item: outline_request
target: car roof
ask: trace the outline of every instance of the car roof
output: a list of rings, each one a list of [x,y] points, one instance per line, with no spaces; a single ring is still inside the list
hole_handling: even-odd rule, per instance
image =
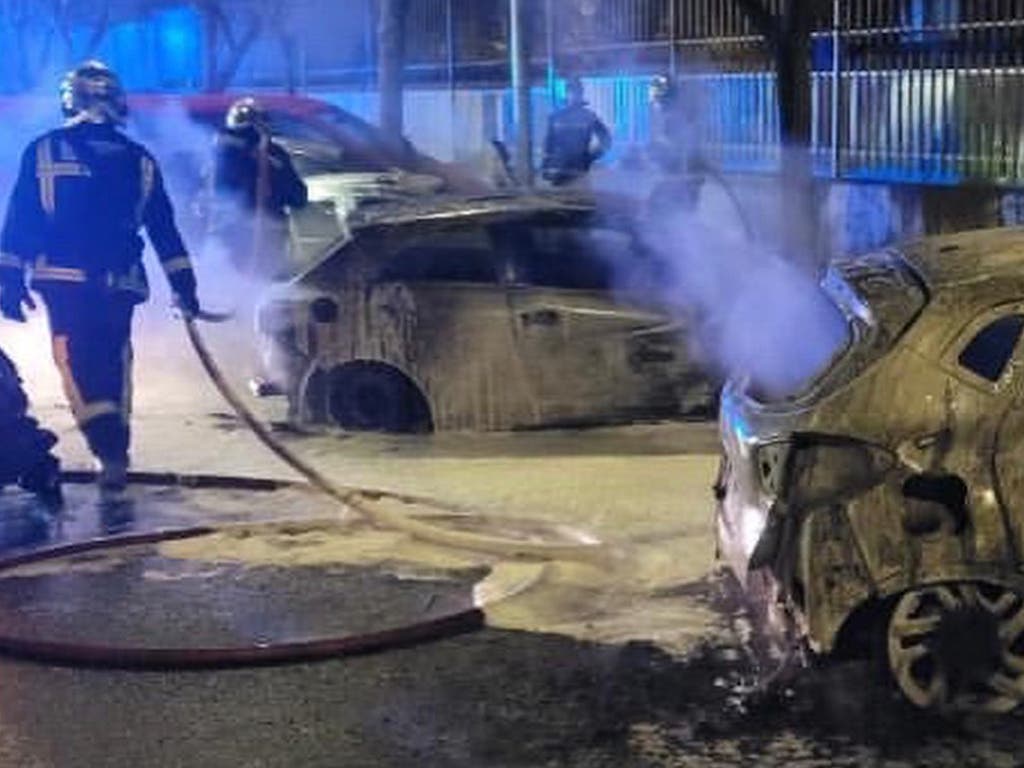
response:
[[[979,289],[989,285],[1009,287],[1024,283],[1024,228],[1015,227],[972,231],[954,234],[928,237],[911,243],[900,249],[902,254],[924,281],[933,293],[970,287]]]
[[[513,218],[543,212],[591,212],[597,209],[595,199],[576,195],[563,195],[556,193],[514,193],[510,192],[475,196],[451,195],[438,195],[368,204],[349,215],[349,225],[353,230],[421,222],[476,219],[489,220],[509,217]]]
[[[248,96],[255,97],[265,108],[283,111],[295,114],[309,115],[329,109],[330,105],[322,101],[298,95],[271,93],[230,92],[224,93],[182,94],[158,93],[134,93],[127,95],[130,107],[144,108],[169,104],[180,104],[197,113],[223,113],[238,99]]]
[[[539,213],[562,214],[587,214],[602,210],[601,199],[585,193],[536,192],[524,193],[509,192],[480,196],[450,195],[436,195],[364,205],[347,216],[346,231],[323,251],[323,256],[316,260],[291,280],[293,284],[316,279],[316,274],[340,256],[347,245],[363,233],[387,227],[399,227],[420,223],[469,222],[489,223],[505,220],[514,220]],[[626,208],[610,209],[627,219],[630,209]]]

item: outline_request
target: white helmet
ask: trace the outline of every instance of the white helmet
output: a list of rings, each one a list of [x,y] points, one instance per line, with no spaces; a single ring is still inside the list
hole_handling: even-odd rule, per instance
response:
[[[66,74],[60,83],[60,96],[62,111],[69,122],[85,122],[123,124],[126,120],[128,112],[126,97],[119,78],[114,71],[98,60],[88,60]]]
[[[247,127],[252,127],[262,132],[269,131],[268,113],[261,103],[251,97],[245,97],[236,101],[229,107],[225,119],[225,124],[228,129],[236,130]]]

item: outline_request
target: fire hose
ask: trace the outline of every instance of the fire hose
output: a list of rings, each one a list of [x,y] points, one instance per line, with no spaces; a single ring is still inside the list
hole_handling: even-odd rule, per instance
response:
[[[485,607],[532,587],[543,574],[542,566],[528,579],[499,590],[469,608],[420,621],[366,633],[296,642],[263,643],[228,647],[175,647],[125,646],[28,638],[6,633],[0,626],[0,653],[19,658],[67,666],[141,670],[209,669],[317,661],[404,648],[476,631],[485,627]],[[542,561],[563,559],[590,560],[608,553],[598,543],[556,544],[532,541],[517,541],[442,528],[395,512],[375,507],[370,502],[386,498],[408,503],[427,504],[452,511],[451,507],[407,494],[337,485],[282,444],[247,406],[227,382],[200,335],[194,319],[184,321],[188,337],[210,381],[262,443],[308,482],[309,486],[354,511],[376,527],[393,530],[430,544],[511,558],[527,558]],[[227,530],[232,526],[201,526],[189,528],[119,535],[47,548],[0,560],[0,576],[22,566],[85,554],[203,537]],[[304,487],[295,483],[259,478],[231,478],[215,475],[188,475],[132,472],[132,483],[203,488],[235,488],[268,493],[284,487]],[[68,482],[88,482],[95,479],[95,472],[65,472]]]
[[[290,467],[306,479],[312,486],[360,515],[377,527],[403,533],[421,541],[447,547],[512,558],[537,558],[545,560],[569,559],[574,560],[599,558],[608,553],[597,543],[558,544],[530,541],[519,541],[442,528],[390,510],[375,507],[366,501],[390,498],[406,501],[416,501],[415,497],[379,490],[341,486],[335,483],[283,445],[248,407],[226,381],[200,335],[194,320],[188,319],[185,323],[189,339],[207,374],[219,392],[262,443]],[[434,507],[443,506],[431,501],[425,501]]]

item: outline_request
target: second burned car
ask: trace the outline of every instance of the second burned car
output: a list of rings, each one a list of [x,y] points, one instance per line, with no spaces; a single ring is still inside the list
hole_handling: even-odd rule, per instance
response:
[[[371,207],[349,218],[349,230],[323,259],[268,297],[258,314],[267,374],[288,395],[293,419],[302,424],[327,423],[351,430],[418,431],[461,429],[494,430],[617,422],[710,410],[716,389],[689,357],[681,324],[642,297],[644,281],[657,281],[657,265],[643,251],[626,216],[602,215],[593,201],[563,196],[507,196],[443,199]]]
[[[848,333],[818,373],[788,393],[765,394],[755,381],[729,380],[722,395],[723,462],[719,479],[717,529],[720,554],[768,626],[822,654],[864,653],[887,661],[892,678],[908,700],[923,708],[1004,712],[1024,703],[1024,448],[1024,231],[996,230],[927,239],[899,249],[834,262],[822,286]]]

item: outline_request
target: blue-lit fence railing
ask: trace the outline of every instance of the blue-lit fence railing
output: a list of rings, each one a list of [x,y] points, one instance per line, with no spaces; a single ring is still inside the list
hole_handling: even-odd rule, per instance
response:
[[[840,73],[838,100],[834,91],[836,79],[831,72],[813,75],[812,156],[817,173],[823,177],[937,184],[977,181],[1012,187],[1024,187],[1024,67],[999,70],[959,69],[919,71],[883,70]],[[769,72],[683,75],[700,117],[695,123],[706,158],[728,170],[769,172],[778,168],[780,148],[775,77]],[[513,140],[511,95],[506,88],[484,89],[416,89],[408,92],[407,129],[413,140],[438,156],[464,159],[482,150],[491,139]],[[609,163],[643,155],[650,133],[647,76],[583,78],[589,102],[614,131],[615,147]],[[361,92],[324,92],[323,96],[371,119],[375,117],[376,99]],[[535,130],[541,136],[552,99],[544,87],[534,89]]]

